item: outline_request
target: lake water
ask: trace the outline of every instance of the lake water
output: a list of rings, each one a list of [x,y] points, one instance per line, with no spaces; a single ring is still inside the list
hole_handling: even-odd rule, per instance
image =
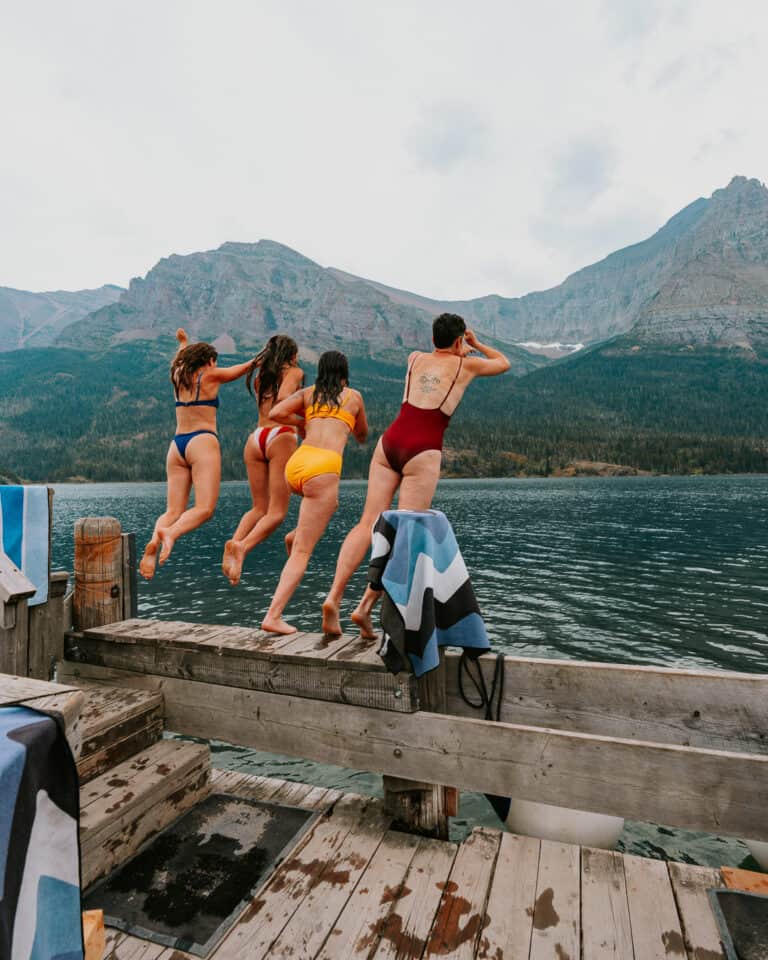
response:
[[[768,672],[768,476],[443,481],[433,504],[452,520],[495,648],[509,654]],[[224,483],[217,514],[208,525],[179,542],[170,561],[150,583],[140,582],[139,611],[141,616],[259,626],[285,558],[282,539],[297,511],[296,497],[285,527],[248,557],[241,586],[232,589],[220,572],[221,551],[249,502],[245,483]],[[72,525],[79,516],[111,515],[121,519],[124,531],[135,531],[140,551],[164,505],[164,484],[57,485],[53,548],[55,565],[72,570]],[[306,576],[285,616],[303,630],[319,629],[319,606],[330,583],[339,543],[360,513],[365,494],[363,481],[344,481],[341,488],[340,507],[316,551]],[[742,844],[632,823],[623,837],[624,848],[648,855],[660,852],[698,862],[739,863],[747,854]],[[306,780],[377,791],[379,778],[219,745],[217,762]],[[472,798],[461,807],[467,820],[494,823],[483,798]],[[365,570],[361,569],[349,589],[350,608],[365,586]]]

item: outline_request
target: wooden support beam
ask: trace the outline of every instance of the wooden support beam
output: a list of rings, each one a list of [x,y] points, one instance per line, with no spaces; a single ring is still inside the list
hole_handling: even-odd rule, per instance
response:
[[[383,780],[385,807],[393,818],[395,827],[406,832],[447,840],[449,835],[449,809],[455,817],[457,810],[457,799],[454,788],[446,786],[384,775]],[[440,665],[417,680],[419,709],[437,713],[445,713],[445,683],[443,657],[440,651]]]
[[[612,815],[759,840],[768,840],[768,826],[755,813],[763,808],[768,788],[768,755],[706,750],[420,712],[407,714],[304,699],[178,679],[161,678],[65,663],[62,679],[81,675],[127,685],[163,691],[168,729],[188,735],[229,742],[351,768],[436,783],[447,781],[462,789],[513,797]]]
[[[69,574],[65,571],[55,571],[50,574],[48,600],[44,603],[29,608],[29,638],[28,675],[43,680],[52,680],[55,664],[64,656],[65,610],[65,597]]]
[[[347,636],[329,644],[318,634],[303,634],[287,638],[244,627],[211,626],[135,619],[67,636],[64,654],[69,660],[172,677],[180,677],[222,684],[403,712],[417,709],[415,678],[408,674],[393,676],[379,664],[360,661],[355,651],[359,641]]]
[[[762,753],[768,743],[768,675],[588,662],[551,660],[506,656],[501,717],[502,722],[552,728],[605,736],[707,748]],[[460,654],[450,650],[446,655],[446,712],[454,716],[480,717],[480,711],[469,706],[460,696],[458,683]],[[481,656],[478,661],[484,673],[487,689],[491,690],[496,654]],[[470,682],[464,683],[467,694],[477,699]]]

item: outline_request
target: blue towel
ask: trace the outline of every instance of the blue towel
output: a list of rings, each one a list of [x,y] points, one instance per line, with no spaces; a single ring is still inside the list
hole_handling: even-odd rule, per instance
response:
[[[47,486],[36,486],[0,485],[0,546],[8,557],[37,588],[36,594],[28,601],[30,605],[45,603],[48,598],[49,568],[49,511]]]
[[[386,592],[380,609],[384,640],[380,653],[389,669],[396,673],[405,668],[407,655],[415,675],[419,676],[439,665],[439,646],[463,647],[475,655],[488,652],[490,645],[471,582],[450,523],[443,513],[431,510],[422,512],[389,510],[381,514],[374,528],[369,577],[372,588]]]
[[[0,708],[0,957],[36,960],[83,960],[81,917],[79,848],[78,844],[79,788],[76,766],[61,725],[52,718],[24,707]]]

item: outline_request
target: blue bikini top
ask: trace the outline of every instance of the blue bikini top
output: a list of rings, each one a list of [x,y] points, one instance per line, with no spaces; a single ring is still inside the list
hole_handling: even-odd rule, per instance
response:
[[[176,399],[175,406],[180,407],[208,406],[219,408],[219,400],[218,396],[211,399],[199,399],[202,378],[203,372],[201,371],[197,379],[197,387],[195,399],[190,401],[181,401],[178,397],[178,391],[174,390]]]

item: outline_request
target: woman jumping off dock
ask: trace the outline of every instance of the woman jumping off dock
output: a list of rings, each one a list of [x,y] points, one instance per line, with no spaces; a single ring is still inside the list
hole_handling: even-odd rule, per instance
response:
[[[322,607],[322,630],[327,635],[342,634],[339,612],[346,586],[370,548],[372,527],[380,514],[389,508],[399,487],[398,509],[429,510],[440,476],[443,435],[470,382],[477,377],[498,375],[507,371],[511,364],[503,353],[481,343],[459,315],[442,313],[433,323],[434,350],[430,353],[416,352],[410,354],[402,406],[398,415],[379,440],[370,463],[367,496],[362,518],[346,537],[338,557],[334,581]],[[376,635],[371,622],[371,612],[379,594],[369,588],[351,617],[365,638],[374,639]],[[473,350],[482,353],[484,358],[468,356]]]
[[[247,374],[252,367],[252,361],[221,368],[217,366],[218,352],[207,342],[189,344],[186,332],[180,327],[175,334],[180,345],[172,362],[170,376],[176,399],[177,431],[169,446],[166,461],[167,483],[167,509],[158,519],[139,566],[140,573],[146,579],[152,579],[158,558],[161,565],[167,561],[178,538],[202,525],[213,515],[219,494],[221,471],[221,456],[216,426],[216,411],[219,405],[218,391],[221,384],[233,381]],[[189,497],[194,486],[194,506],[188,507]]]
[[[255,359],[247,380],[248,390],[252,391],[251,378],[256,373],[253,385],[259,410],[258,426],[245,443],[244,457],[253,505],[243,516],[232,538],[225,545],[221,570],[233,586],[239,584],[245,557],[255,546],[268,538],[282,523],[287,513],[290,499],[290,490],[285,479],[285,465],[297,447],[297,430],[295,426],[279,425],[272,417],[272,410],[278,402],[288,397],[300,388],[304,379],[303,371],[298,365],[298,346],[291,337],[277,334],[271,337],[265,347]]]
[[[347,360],[343,353],[328,351],[320,357],[316,383],[311,387],[298,391],[272,408],[270,419],[305,431],[306,440],[286,463],[285,477],[292,490],[303,497],[295,531],[286,539],[290,552],[268,611],[261,625],[265,631],[283,634],[294,633],[298,630],[282,619],[283,612],[304,574],[313,551],[338,506],[338,494],[343,451],[351,433],[360,444],[366,440],[368,429],[364,402],[360,393],[348,386],[349,377]]]

